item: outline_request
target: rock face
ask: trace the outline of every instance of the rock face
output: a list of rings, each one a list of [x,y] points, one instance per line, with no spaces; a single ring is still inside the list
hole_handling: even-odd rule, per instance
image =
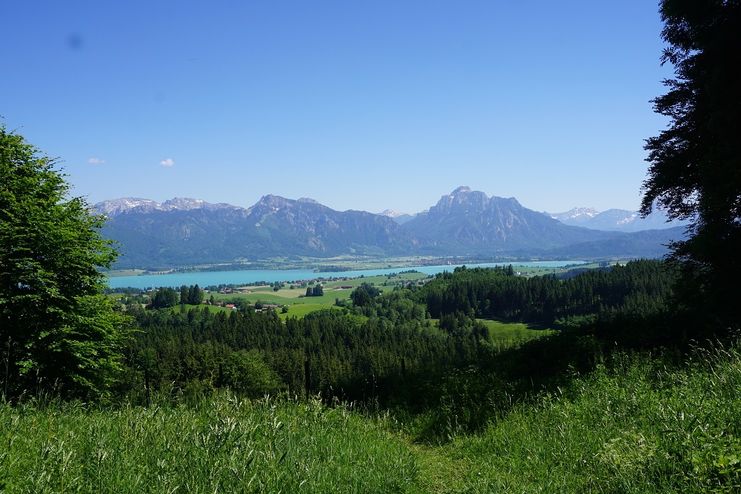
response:
[[[311,200],[290,200],[279,196],[267,195],[247,210],[250,223],[254,230],[254,237],[261,240],[261,247],[269,252],[290,255],[332,256],[346,253],[383,255],[385,253],[397,254],[409,251],[409,241],[400,229],[399,225],[390,218],[362,211],[351,210],[339,212]]]
[[[412,235],[419,240],[422,247],[434,253],[453,251],[464,254],[492,254],[538,252],[575,243],[606,238],[611,235],[565,225],[547,215],[525,208],[514,198],[489,197],[483,192],[473,191],[468,187],[459,187],[450,194],[443,196],[427,213],[421,213],[403,226]]]
[[[242,209],[225,203],[212,204],[199,199],[185,198],[175,198],[159,203],[153,200],[137,198],[121,198],[119,199],[105,201],[95,204],[93,208],[96,213],[112,217],[133,211],[141,213],[146,213],[154,211],[175,211],[199,209],[213,210],[224,209]]]
[[[161,202],[130,197],[95,204],[94,210],[109,217],[102,234],[117,242],[121,255],[116,267],[155,268],[295,256],[330,257],[345,254],[377,256],[422,255],[532,256],[569,258],[628,255],[637,257],[661,255],[666,249],[661,245],[670,240],[681,238],[682,232],[674,228],[660,235],[643,232],[643,235],[601,231],[567,225],[546,214],[525,208],[514,198],[488,197],[485,193],[461,187],[441,197],[436,205],[401,224],[392,214],[374,214],[363,211],[336,211],[308,198],[293,200],[268,194],[248,209],[226,204],[213,204],[197,199],[177,198]]]

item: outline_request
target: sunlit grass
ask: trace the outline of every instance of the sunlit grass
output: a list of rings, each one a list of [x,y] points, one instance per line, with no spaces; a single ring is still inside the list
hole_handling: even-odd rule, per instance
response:
[[[511,323],[488,319],[479,319],[479,321],[485,324],[490,332],[490,338],[495,348],[503,349],[520,344],[533,339],[549,335],[554,334],[554,330],[542,328],[524,323]]]
[[[0,406],[0,488],[12,492],[331,492],[396,492],[408,490],[415,477],[416,468],[413,455],[401,440],[393,437],[373,421],[365,419],[342,408],[327,408],[316,402],[296,403],[272,400],[252,402],[221,396],[198,407],[127,407],[116,410],[89,409],[78,404],[51,405],[41,408]]]
[[[355,413],[344,407],[328,407],[316,401],[296,402],[283,399],[247,401],[222,393],[195,406],[170,406],[99,408],[78,404],[0,405],[0,490],[11,492],[447,492],[485,493],[494,492],[621,492],[662,493],[740,492],[741,486],[741,357],[738,347],[719,348],[697,351],[687,363],[678,366],[644,354],[619,354],[590,375],[576,378],[568,385],[517,405],[504,416],[493,415],[490,425],[478,434],[457,434],[446,444],[435,446],[419,444],[402,432],[405,428],[384,414]]]

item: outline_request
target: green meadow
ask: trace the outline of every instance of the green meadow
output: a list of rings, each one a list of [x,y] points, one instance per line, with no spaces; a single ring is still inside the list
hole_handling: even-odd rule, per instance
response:
[[[525,323],[511,323],[487,319],[478,319],[478,321],[483,322],[489,330],[490,338],[495,348],[502,350],[540,337],[555,334],[554,330],[549,329]]]
[[[296,402],[283,396],[248,401],[224,392],[193,406],[164,404],[147,407],[119,405],[111,408],[74,403],[36,401],[16,406],[0,403],[0,489],[6,492],[359,492],[441,493],[546,492],[733,493],[741,486],[741,354],[737,345],[697,351],[681,362],[643,354],[616,354],[589,374],[577,377],[564,387],[544,392],[502,414],[493,414],[487,427],[478,432],[451,436],[446,442],[430,446],[416,435],[414,418],[407,424],[387,412],[371,412],[340,404],[328,406],[314,400]]]
[[[234,293],[213,293],[214,299],[219,302],[228,303],[241,300],[251,304],[260,303],[270,304],[287,307],[288,311],[284,313],[278,310],[280,317],[284,319],[288,317],[302,317],[311,312],[318,310],[336,307],[338,301],[349,302],[351,292],[363,283],[371,284],[383,292],[390,291],[395,287],[404,285],[410,282],[418,282],[428,277],[421,273],[414,272],[389,275],[353,278],[344,280],[322,281],[311,284],[293,284],[287,283],[281,288],[276,291],[271,285],[238,287]],[[306,297],[306,288],[314,286],[321,283],[323,290],[323,295]],[[207,294],[207,299],[213,294]]]

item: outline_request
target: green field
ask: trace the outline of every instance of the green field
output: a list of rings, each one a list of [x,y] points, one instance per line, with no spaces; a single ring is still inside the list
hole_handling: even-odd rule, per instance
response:
[[[313,311],[337,307],[337,302],[349,302],[351,291],[363,283],[368,283],[386,292],[410,282],[420,283],[430,276],[417,272],[387,275],[371,276],[329,281],[316,281],[323,286],[324,295],[306,297],[306,287],[316,285],[312,284],[287,283],[276,292],[271,285],[235,287],[232,293],[207,292],[205,297],[207,301],[212,295],[218,304],[234,303],[239,300],[254,304],[259,302],[287,308],[287,312],[277,311],[282,319],[289,317],[302,317]],[[494,321],[483,320],[492,332],[492,341],[497,347],[510,345],[514,342],[520,343],[548,333],[535,327],[522,324],[505,324]],[[564,268],[517,267],[519,275],[526,277],[564,272]],[[229,310],[216,306],[209,306],[209,310]],[[123,295],[114,293],[109,296],[119,300]],[[597,264],[587,264],[584,268],[596,268]],[[338,271],[337,276],[341,277],[342,273]],[[171,310],[180,310],[178,306]]]
[[[492,344],[496,350],[502,350],[513,347],[534,339],[549,335],[556,334],[555,330],[541,327],[524,323],[512,323],[489,319],[478,319],[476,320],[486,325],[489,330],[490,338]],[[435,324],[439,324],[439,319],[431,319]]]
[[[544,336],[555,334],[554,330],[539,327],[523,323],[508,323],[495,320],[479,319],[482,322],[489,328],[491,340],[496,349],[502,349],[523,343],[530,340]]]
[[[363,283],[369,283],[384,291],[389,291],[408,282],[415,282],[426,278],[426,275],[419,273],[405,273],[401,274],[356,278],[344,280],[321,282],[324,292],[322,296],[305,297],[307,285],[296,284],[292,290],[289,283],[275,292],[271,286],[253,286],[241,287],[234,293],[213,293],[214,299],[219,302],[227,303],[242,299],[252,304],[259,302],[281,306],[287,306],[289,312],[285,313],[278,311],[281,318],[292,317],[301,317],[313,311],[335,307],[337,301],[348,301],[353,289]],[[205,295],[207,299],[213,294],[209,293]]]
[[[210,312],[219,312],[230,313],[234,309],[227,308],[222,306],[203,304],[198,305],[186,304],[179,304],[168,309],[173,312],[187,311],[193,309],[204,309]]]

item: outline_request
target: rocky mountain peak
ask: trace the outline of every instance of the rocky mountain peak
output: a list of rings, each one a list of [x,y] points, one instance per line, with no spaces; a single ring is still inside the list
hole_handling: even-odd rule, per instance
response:
[[[319,202],[311,198],[306,197],[302,197],[296,200],[300,203],[315,204],[320,204]]]
[[[205,209],[212,210],[229,208],[232,209],[242,209],[238,207],[224,203],[213,204],[200,199],[176,197],[165,201],[161,203],[150,199],[136,198],[122,198],[103,201],[94,205],[93,209],[96,213],[105,215],[111,217],[132,211],[143,213],[155,211],[179,211],[199,209]]]
[[[156,209],[159,205],[157,202],[149,199],[127,197],[103,201],[94,205],[92,209],[98,214],[102,214],[108,216],[114,216],[136,208],[143,210],[152,209]]]
[[[450,196],[454,196],[471,192],[472,191],[470,187],[468,186],[460,186],[453,190]]]
[[[484,210],[487,206],[489,202],[489,198],[484,192],[478,191],[472,191],[470,187],[464,186],[460,186],[449,194],[441,197],[437,204],[430,209],[429,214],[446,214],[452,211],[462,211],[470,213]]]
[[[204,200],[198,199],[179,197],[175,197],[175,198],[167,200],[160,204],[160,208],[164,210],[186,210],[202,208],[206,204],[207,204]]]
[[[587,220],[590,218],[593,218],[599,214],[599,211],[593,208],[583,207],[575,207],[567,211],[560,213],[546,213],[553,218],[563,222],[564,220],[568,220],[577,221],[582,219]]]
[[[280,196],[268,194],[261,197],[255,205],[253,205],[251,209],[259,208],[261,207],[273,209],[279,209],[284,208],[294,201],[290,201],[290,200]]]

